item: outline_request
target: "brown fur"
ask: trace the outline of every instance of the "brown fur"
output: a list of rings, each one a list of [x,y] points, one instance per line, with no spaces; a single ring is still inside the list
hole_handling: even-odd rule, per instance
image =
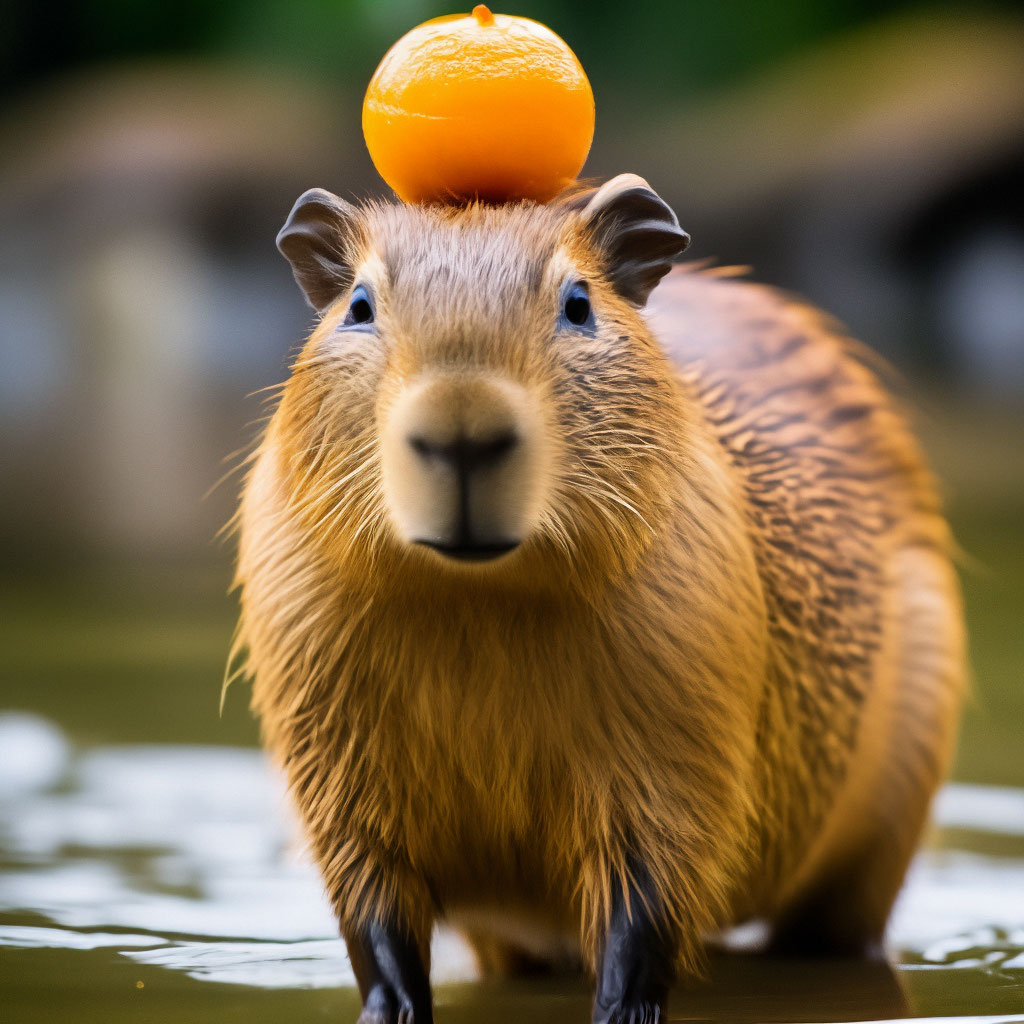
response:
[[[838,945],[878,940],[953,742],[963,680],[963,634],[949,539],[933,484],[902,417],[854,348],[816,313],[764,287],[680,267],[654,292],[646,318],[601,281],[607,267],[570,210],[526,205],[448,209],[372,206],[360,211],[347,256],[377,287],[381,336],[338,340],[344,300],[329,308],[298,359],[247,480],[240,515],[241,633],[267,744],[287,774],[335,910],[350,925],[376,914],[403,920],[425,948],[434,921],[461,923],[491,967],[566,955],[577,947],[593,965],[615,887],[638,860],[646,865],[678,944],[681,969],[699,970],[702,935],[757,914],[777,921],[781,939],[818,928]],[[456,569],[396,538],[381,487],[379,433],[407,382],[439,366],[473,369],[514,381],[537,398],[554,455],[537,526],[519,550],[486,568]],[[595,337],[556,336],[557,287],[569,267],[589,281],[600,327]]]

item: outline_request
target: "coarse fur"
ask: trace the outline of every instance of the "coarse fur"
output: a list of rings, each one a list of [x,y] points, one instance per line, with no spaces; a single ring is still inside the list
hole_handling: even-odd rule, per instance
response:
[[[369,204],[353,212],[338,239],[338,290],[296,361],[246,481],[239,519],[240,643],[267,745],[286,773],[335,910],[345,927],[376,919],[402,921],[426,957],[432,925],[443,918],[463,928],[491,971],[578,954],[594,968],[616,892],[642,863],[682,971],[699,971],[705,935],[754,916],[774,921],[778,944],[856,951],[877,943],[951,752],[964,680],[962,614],[937,492],[903,417],[855,346],[818,313],[774,291],[719,273],[678,266],[654,292],[645,312],[616,282],[612,255],[569,202],[448,208]],[[539,446],[525,537],[515,552],[482,566],[454,563],[403,536],[385,484],[389,424],[412,387],[440,376],[469,392],[507,385],[528,398]],[[558,326],[559,290],[567,276],[587,282],[596,320],[592,332]],[[377,319],[375,334],[340,330],[355,280],[372,285]]]

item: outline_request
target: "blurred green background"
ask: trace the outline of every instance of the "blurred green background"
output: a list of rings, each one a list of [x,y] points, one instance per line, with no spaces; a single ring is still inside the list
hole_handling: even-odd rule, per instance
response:
[[[266,409],[252,393],[281,379],[310,319],[272,240],[296,195],[314,184],[356,198],[385,192],[365,153],[359,123],[362,89],[386,48],[410,26],[454,8],[421,0],[178,1],[96,0],[40,5],[6,2],[0,44],[0,451],[0,707],[34,710],[56,720],[79,745],[126,741],[255,743],[241,684],[217,717],[220,683],[232,632],[231,543],[213,539],[235,503],[237,476],[213,487],[255,433]],[[753,266],[754,275],[807,296],[836,314],[898,366],[936,468],[945,481],[960,543],[977,681],[956,774],[966,780],[1024,785],[1024,23],[1015,4],[970,5],[798,0],[713,4],[638,1],[625,6],[525,1],[499,10],[542,19],[571,43],[591,77],[597,102],[597,135],[585,173],[602,177],[630,169],[644,175],[673,204],[694,239],[691,255]]]
[[[361,90],[384,51],[402,32],[428,18],[458,12],[458,6],[424,0],[223,0],[215,4],[194,0],[163,4],[124,0],[80,0],[48,5],[8,4],[1,83],[8,88],[22,88],[68,70],[152,56],[209,56],[292,69]],[[956,14],[957,7],[895,0],[788,0],[770,5],[748,0],[718,4],[644,0],[626,6],[587,4],[572,0],[524,0],[512,6],[495,5],[494,10],[539,19],[567,39],[586,67],[601,101],[627,109],[637,102],[655,111],[666,104],[653,97],[670,97],[689,90],[709,91],[812,47],[820,41],[894,13],[931,11]],[[1012,10],[1015,4],[970,4],[970,10]]]

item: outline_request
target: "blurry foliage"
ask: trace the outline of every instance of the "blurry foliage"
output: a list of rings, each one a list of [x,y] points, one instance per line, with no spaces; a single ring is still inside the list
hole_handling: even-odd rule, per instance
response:
[[[473,3],[448,0],[194,0],[75,0],[45,4],[5,0],[0,37],[0,92],[15,93],[60,72],[115,60],[172,55],[201,55],[260,62],[269,67],[294,67],[360,90],[390,43],[412,26],[428,18],[470,9]],[[627,5],[597,4],[575,0],[518,0],[495,8],[544,21],[567,39],[592,77],[599,107],[624,112],[633,104],[722,85],[838,31],[864,23],[881,14],[920,8],[922,4],[897,0],[789,0],[712,3],[689,0],[637,0]],[[1011,9],[1016,5],[1005,1],[986,5]]]

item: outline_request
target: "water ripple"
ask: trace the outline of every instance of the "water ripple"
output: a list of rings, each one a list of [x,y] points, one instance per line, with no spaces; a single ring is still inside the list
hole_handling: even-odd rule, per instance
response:
[[[56,728],[29,715],[0,716],[0,750],[17,751],[20,763],[0,762],[0,946],[28,949],[111,950],[135,964],[181,972],[195,979],[267,988],[352,987],[354,980],[317,874],[304,855],[278,779],[257,751],[206,747],[107,747],[74,756]],[[1006,788],[950,785],[935,804],[943,842],[919,854],[893,916],[891,938],[907,978],[937,971],[975,972],[1019,988],[1024,1008],[1024,841],[1000,857],[983,852],[986,836],[1024,837],[1024,792]],[[476,974],[470,953],[454,935],[442,930],[435,938],[433,979],[442,982],[470,980]],[[994,1024],[1024,1017],[955,1017]]]

